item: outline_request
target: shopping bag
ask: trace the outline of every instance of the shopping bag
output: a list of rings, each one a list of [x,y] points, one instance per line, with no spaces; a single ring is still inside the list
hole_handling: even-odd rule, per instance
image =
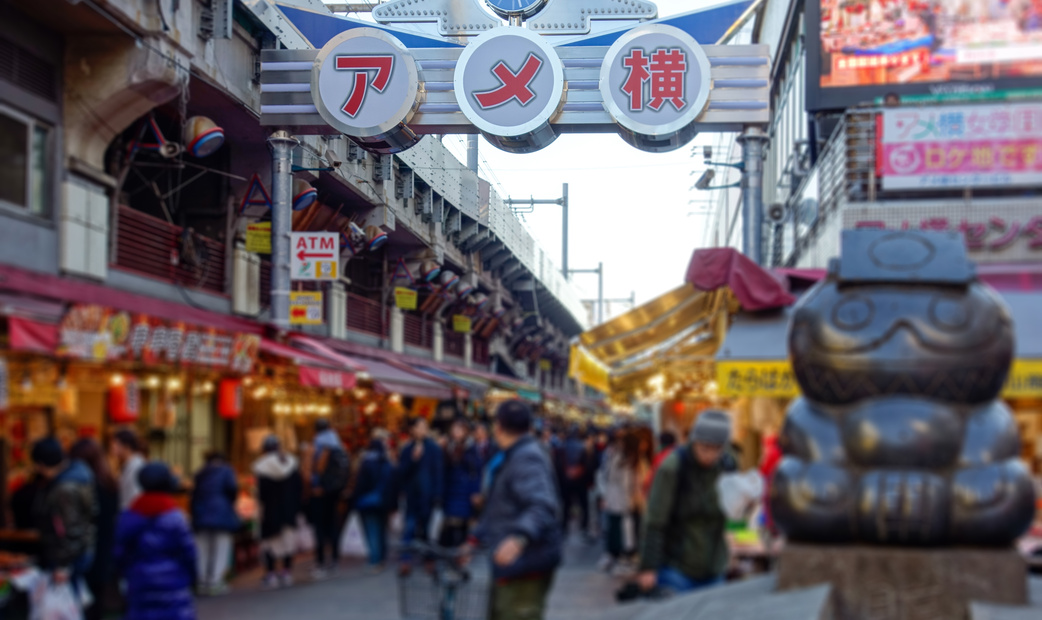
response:
[[[357,558],[364,558],[368,557],[368,551],[360,518],[357,513],[352,513],[349,518],[340,540],[340,551],[342,556]]]
[[[404,517],[403,512],[400,510],[391,515],[389,526],[389,533],[395,537],[401,537],[404,531]]]
[[[298,515],[297,521],[297,525],[295,529],[295,547],[298,552],[310,552],[314,550],[315,546],[315,537],[314,532],[307,520],[303,515]]]
[[[435,541],[439,540],[444,521],[444,512],[440,509],[435,509],[430,520],[428,528],[428,541]]]
[[[32,620],[83,620],[82,610],[70,583],[66,582],[58,584],[51,581],[43,591],[37,600],[34,600],[31,616]]]
[[[718,479],[717,488],[721,508],[730,521],[745,521],[764,497],[764,481],[762,475],[756,470],[750,470],[746,472],[738,472],[722,474]]]

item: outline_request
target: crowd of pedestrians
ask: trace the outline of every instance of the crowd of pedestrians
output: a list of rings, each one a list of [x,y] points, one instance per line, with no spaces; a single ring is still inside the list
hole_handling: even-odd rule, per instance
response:
[[[251,470],[257,508],[254,523],[266,588],[292,586],[294,561],[303,548],[315,550],[313,579],[324,579],[337,569],[347,514],[356,513],[371,573],[384,571],[391,559],[392,532],[399,532],[403,550],[420,541],[458,549],[463,563],[478,549],[488,550],[493,578],[490,617],[494,620],[542,618],[564,542],[572,529],[589,544],[603,544],[601,569],[632,580],[630,587],[642,592],[690,590],[721,582],[727,562],[726,521],[717,493],[717,480],[734,466],[729,415],[714,410],[701,413],[684,443],[668,431],[655,438],[647,427],[635,425],[606,429],[546,425],[522,401],[507,401],[487,423],[459,417],[435,434],[425,418],[410,419],[401,438],[378,428],[362,452],[352,456],[326,419],[317,420],[313,442],[298,454],[290,453],[275,435],[265,438]],[[236,506],[242,495],[238,477],[224,455],[212,451],[192,480],[187,515],[179,508],[185,485],[163,463],[147,459],[142,443],[132,431],[120,430],[111,437],[111,460],[97,441],[83,438],[66,450],[56,438],[41,439],[31,449],[36,474],[11,497],[17,527],[37,530],[41,540],[40,566],[55,584],[67,584],[86,605],[86,618],[97,618],[121,591],[127,619],[194,619],[193,594],[218,595],[227,591],[235,538],[246,523]],[[396,555],[398,575],[406,577],[430,558],[405,551]]]

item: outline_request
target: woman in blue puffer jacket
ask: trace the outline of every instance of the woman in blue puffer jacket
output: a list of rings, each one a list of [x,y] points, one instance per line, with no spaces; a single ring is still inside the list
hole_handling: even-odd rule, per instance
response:
[[[200,593],[214,595],[227,591],[223,578],[229,567],[233,549],[233,534],[241,525],[235,510],[235,504],[238,494],[238,485],[235,474],[220,452],[214,451],[206,455],[206,465],[196,474],[191,501],[191,517],[199,559],[198,566]]]
[[[470,521],[475,515],[475,501],[481,489],[482,464],[480,456],[470,435],[470,427],[467,420],[460,418],[453,423],[450,430],[450,437],[445,449],[445,486],[443,502],[444,520],[439,542],[443,546],[452,548],[462,545],[467,539]]]
[[[139,483],[144,492],[120,516],[117,526],[114,560],[127,585],[127,612],[124,620],[195,620],[196,616],[192,594],[192,589],[196,580],[196,550],[186,516],[177,506],[172,496],[178,483],[165,464],[154,462],[143,467],[138,476]]]

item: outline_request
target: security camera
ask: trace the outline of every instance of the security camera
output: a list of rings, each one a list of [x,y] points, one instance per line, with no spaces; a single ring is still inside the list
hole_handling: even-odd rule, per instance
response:
[[[695,184],[695,188],[700,190],[704,190],[708,189],[710,184],[713,180],[715,176],[715,171],[712,169],[707,169],[700,177]]]
[[[325,154],[325,158],[328,164],[333,168],[338,168],[342,165],[342,161],[338,157],[333,149],[326,149]]]
[[[767,219],[771,222],[777,224],[784,222],[787,216],[787,211],[786,206],[782,203],[772,203],[767,209]]]
[[[703,149],[703,153],[704,159],[708,161],[712,159],[712,153],[713,151],[712,146],[706,145]]]

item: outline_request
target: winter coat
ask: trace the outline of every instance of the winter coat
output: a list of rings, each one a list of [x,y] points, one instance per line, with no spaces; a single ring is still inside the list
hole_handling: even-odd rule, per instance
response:
[[[37,494],[34,517],[41,539],[42,564],[44,568],[69,567],[93,552],[96,533],[95,521],[97,510],[95,498],[93,473],[82,461],[74,460],[45,487],[44,493]]]
[[[143,492],[138,481],[138,475],[140,471],[147,463],[145,457],[140,454],[135,453],[131,455],[123,466],[120,477],[120,507],[125,510],[131,506],[132,502]]]
[[[481,546],[494,550],[507,536],[518,535],[525,537],[527,543],[520,557],[513,565],[505,567],[493,566],[493,575],[497,580],[551,574],[562,561],[563,534],[561,524],[561,508],[552,462],[539,442],[532,437],[523,437],[507,450],[498,454],[489,465],[489,485],[485,510],[474,534]]]
[[[263,541],[279,536],[285,528],[296,527],[297,518],[301,505],[302,483],[296,458],[291,455],[282,455],[275,452],[264,455],[254,463],[253,471],[257,479],[258,499],[260,506],[260,536]]]
[[[634,510],[635,506],[636,488],[635,469],[626,462],[620,450],[611,448],[605,452],[603,464],[599,473],[598,488],[604,503],[604,509],[607,513],[619,515],[628,513]]]
[[[587,471],[589,460],[585,444],[582,440],[575,436],[566,440],[559,451],[559,459],[562,483],[573,485],[582,485],[588,480]]]
[[[370,449],[363,453],[356,482],[351,499],[351,504],[359,510],[391,512],[397,507],[394,496],[394,468],[383,449],[377,450]]]
[[[240,522],[235,510],[235,504],[238,493],[238,484],[233,470],[226,464],[204,466],[195,476],[194,487],[191,500],[191,512],[193,529],[197,531],[215,531],[234,532],[239,528]]]
[[[126,581],[127,610],[124,620],[192,620],[196,617],[191,590],[196,581],[196,551],[187,519],[169,495],[158,493],[143,493],[120,516],[117,528],[114,555],[115,564]]]
[[[440,504],[444,496],[444,457],[441,449],[433,439],[424,439],[423,455],[417,460],[413,460],[414,440],[407,443],[400,452],[397,475],[398,481],[398,489],[404,494],[407,513],[414,515],[424,515],[432,512],[436,504]]]
[[[106,583],[112,575],[112,559],[115,540],[116,525],[119,517],[119,495],[117,487],[106,488],[96,483],[94,491],[98,509],[96,523],[96,535],[93,562],[87,574],[88,585],[94,587]],[[96,598],[100,595],[100,591],[95,591]]]
[[[451,445],[446,448],[445,475],[445,486],[443,502],[443,508],[446,517],[457,518],[466,520],[471,518],[474,512],[472,497],[480,492],[482,469],[481,460],[475,447],[472,442],[468,440],[464,445],[456,446]]]
[[[720,506],[717,490],[717,481],[721,473],[719,464],[708,468],[699,464],[695,458],[689,443],[674,450],[662,463],[654,479],[645,517],[641,551],[641,570],[658,570],[667,566],[695,580],[704,580],[722,575],[726,567],[729,552],[725,538],[726,518]]]

